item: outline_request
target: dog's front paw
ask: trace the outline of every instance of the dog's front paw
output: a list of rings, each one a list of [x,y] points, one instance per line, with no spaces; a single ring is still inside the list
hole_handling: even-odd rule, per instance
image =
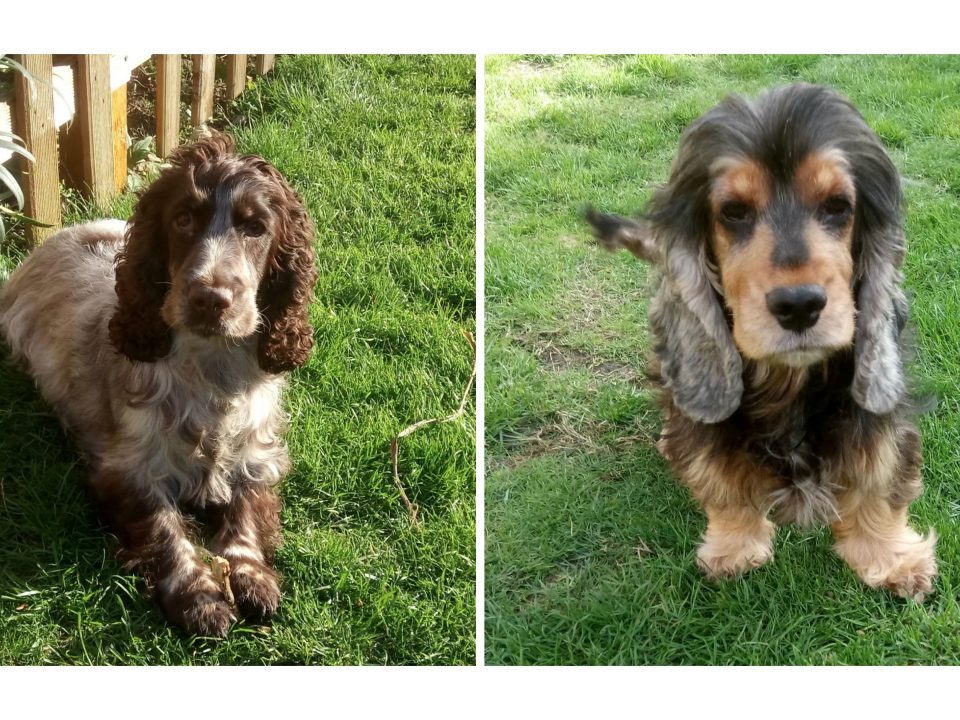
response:
[[[281,597],[278,575],[272,568],[263,563],[239,562],[234,566],[230,578],[235,601],[241,613],[246,617],[254,619],[268,619],[276,613]]]
[[[918,558],[914,561],[901,565],[896,571],[886,578],[883,586],[898,596],[904,598],[911,598],[921,604],[932,588],[933,582],[937,574],[937,566],[935,560],[932,556],[928,558]]]
[[[161,602],[170,620],[192,635],[216,638],[222,638],[226,636],[235,618],[231,608],[221,593],[215,587],[202,590],[184,590],[161,597]]]
[[[185,616],[185,629],[192,634],[205,637],[222,638],[226,636],[235,618],[228,603],[221,597],[214,597],[204,594],[206,597],[198,597]]]
[[[717,580],[734,578],[763,565],[773,557],[773,550],[772,545],[765,546],[759,543],[750,542],[736,549],[719,551],[715,548],[704,544],[697,550],[697,564],[706,577],[711,580]]]
[[[938,571],[935,555],[936,535],[932,530],[923,537],[910,528],[906,528],[897,540],[886,544],[876,543],[869,545],[863,542],[858,544],[837,542],[838,551],[868,586],[885,588],[899,597],[913,599],[917,602],[922,602],[931,590]]]
[[[706,577],[711,580],[716,580],[732,578],[763,565],[773,557],[773,547],[774,525],[767,520],[763,520],[754,527],[752,532],[735,532],[710,526],[704,536],[704,540],[697,552],[697,564]]]

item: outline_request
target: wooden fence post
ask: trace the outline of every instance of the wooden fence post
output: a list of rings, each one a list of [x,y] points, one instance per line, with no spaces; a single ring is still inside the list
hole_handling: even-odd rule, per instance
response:
[[[111,99],[112,107],[113,149],[114,177],[114,187],[116,192],[121,192],[126,185],[127,177],[128,135],[128,120],[127,115],[128,99],[126,83],[113,90]]]
[[[228,99],[232,101],[242,93],[245,88],[246,82],[246,54],[228,55],[227,62],[227,91]]]
[[[258,75],[264,75],[272,70],[275,62],[275,54],[264,54],[256,56],[255,68]]]
[[[37,81],[32,88],[28,80],[20,73],[14,73],[15,91],[14,120],[16,131],[23,139],[26,147],[35,157],[35,162],[31,163],[25,158],[20,158],[21,175],[25,199],[25,212],[29,217],[55,227],[49,228],[27,226],[28,240],[35,246],[57,229],[61,222],[58,164],[57,131],[54,115],[52,80],[52,55],[21,55],[19,61]]]
[[[76,95],[77,105],[76,119],[78,123],[82,153],[82,182],[97,202],[103,202],[114,195],[113,134],[110,80],[110,55],[79,55],[77,61]]]
[[[192,55],[193,67],[193,95],[191,111],[191,123],[194,128],[199,127],[209,120],[213,114],[215,79],[215,70],[216,56],[211,54],[206,55]]]
[[[157,79],[156,117],[157,125],[157,153],[162,158],[167,157],[171,151],[179,145],[180,95],[180,84],[181,60],[179,55],[156,55]]]

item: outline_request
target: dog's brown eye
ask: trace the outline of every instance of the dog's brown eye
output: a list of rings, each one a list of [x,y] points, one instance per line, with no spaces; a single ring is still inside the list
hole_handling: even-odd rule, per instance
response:
[[[821,205],[820,209],[823,214],[835,218],[846,215],[850,212],[851,208],[849,201],[844,196],[834,196],[825,200]]]
[[[190,213],[184,210],[177,213],[174,217],[174,225],[181,230],[186,230],[190,228],[192,224],[192,217]]]
[[[739,201],[730,201],[723,204],[720,209],[720,216],[723,221],[737,223],[746,221],[752,218],[753,214],[753,210],[751,206],[746,203]]]
[[[266,230],[265,224],[259,220],[251,220],[245,224],[244,228],[245,232],[248,236],[257,237],[263,235]]]

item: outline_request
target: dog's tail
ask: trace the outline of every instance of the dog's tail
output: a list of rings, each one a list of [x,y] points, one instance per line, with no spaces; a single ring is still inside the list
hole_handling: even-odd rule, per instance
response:
[[[611,251],[626,249],[641,260],[656,264],[660,258],[655,237],[645,222],[626,218],[620,216],[598,212],[588,205],[583,213],[586,220],[592,227],[597,243],[602,247]]]

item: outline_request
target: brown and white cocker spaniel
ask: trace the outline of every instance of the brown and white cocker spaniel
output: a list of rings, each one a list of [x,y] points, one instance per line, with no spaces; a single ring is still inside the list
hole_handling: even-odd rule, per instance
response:
[[[867,585],[922,600],[937,574],[934,531],[920,536],[908,523],[908,506],[921,492],[921,441],[911,416],[900,348],[908,306],[901,285],[906,243],[901,221],[902,192],[898,173],[878,138],[851,103],[826,88],[801,84],[770,90],[752,101],[732,95],[698,119],[684,132],[668,183],[655,193],[646,212],[637,222],[590,211],[588,217],[600,242],[608,248],[627,248],[659,269],[659,285],[649,311],[656,342],[652,375],[660,381],[663,416],[660,450],[707,514],[707,527],[696,557],[705,574],[712,578],[735,576],[772,559],[775,523],[831,523],[838,553]]]
[[[313,250],[315,232],[300,199],[276,169],[258,156],[236,157],[230,136],[218,135],[176,150],[157,180],[143,192],[129,221],[102,221],[63,229],[37,248],[11,276],[0,294],[0,331],[88,458],[92,495],[121,543],[121,560],[144,573],[170,620],[195,635],[225,636],[236,609],[245,616],[267,618],[275,612],[281,597],[278,577],[271,564],[279,533],[279,501],[274,488],[291,466],[281,436],[286,421],[280,402],[286,372],[306,362],[313,342],[307,311],[316,277]],[[229,584],[215,581],[185,513],[199,514],[210,522],[209,552],[230,562]]]

